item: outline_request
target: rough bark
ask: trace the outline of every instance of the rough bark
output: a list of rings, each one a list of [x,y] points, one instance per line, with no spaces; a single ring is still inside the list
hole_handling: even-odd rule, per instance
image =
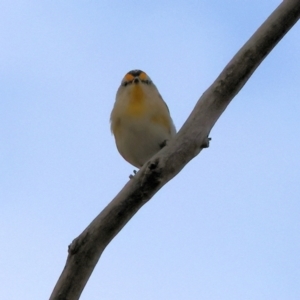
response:
[[[69,252],[66,264],[49,300],[72,300],[79,299],[81,293],[104,249],[123,227],[144,204],[164,185],[177,174],[193,158],[204,148],[208,146],[208,135],[215,123],[233,98],[237,94],[259,65],[280,40],[298,20],[300,15],[300,0],[285,0],[279,6],[232,59],[212,85],[203,94],[189,117],[174,139],[147,163],[141,169],[125,186],[120,192],[80,235],[72,243],[69,247]]]

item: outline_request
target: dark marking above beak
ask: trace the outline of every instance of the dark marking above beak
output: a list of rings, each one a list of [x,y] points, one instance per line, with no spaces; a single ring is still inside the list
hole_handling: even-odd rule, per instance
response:
[[[138,70],[131,70],[133,71],[129,71],[128,74],[130,74],[135,77],[137,77],[144,71]]]

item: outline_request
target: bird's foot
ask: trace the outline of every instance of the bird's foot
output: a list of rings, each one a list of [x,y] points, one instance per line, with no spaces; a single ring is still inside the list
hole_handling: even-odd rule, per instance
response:
[[[129,176],[130,179],[133,179],[137,172],[136,170],[133,170],[133,176],[131,173]]]

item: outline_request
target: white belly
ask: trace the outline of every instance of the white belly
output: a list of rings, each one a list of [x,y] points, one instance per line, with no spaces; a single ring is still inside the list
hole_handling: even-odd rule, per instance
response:
[[[132,119],[129,123],[122,121],[122,125],[120,131],[116,140],[116,144],[119,151],[124,158],[130,163],[135,166],[139,168],[155,154],[161,149],[165,141],[170,139],[171,135],[164,126],[154,123],[150,123],[148,119],[148,121],[138,119],[133,122]]]

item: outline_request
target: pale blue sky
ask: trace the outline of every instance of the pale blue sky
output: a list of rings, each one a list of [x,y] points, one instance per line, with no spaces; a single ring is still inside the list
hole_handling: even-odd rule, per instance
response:
[[[147,72],[157,86],[169,107],[176,127],[180,128],[201,95],[242,45],[281,1],[270,0],[138,1],[17,1],[0,2],[0,201],[1,207],[0,230],[0,299],[19,300],[48,299],[65,263],[68,245],[123,187],[133,169],[117,152],[109,127],[109,117],[121,79],[127,71],[138,68]],[[212,141],[209,149],[205,150],[146,204],[111,243],[103,254],[82,295],[81,300],[107,299],[150,300],[180,299],[227,300],[300,300],[300,117],[300,24],[297,24],[266,59],[221,117],[211,132]]]

